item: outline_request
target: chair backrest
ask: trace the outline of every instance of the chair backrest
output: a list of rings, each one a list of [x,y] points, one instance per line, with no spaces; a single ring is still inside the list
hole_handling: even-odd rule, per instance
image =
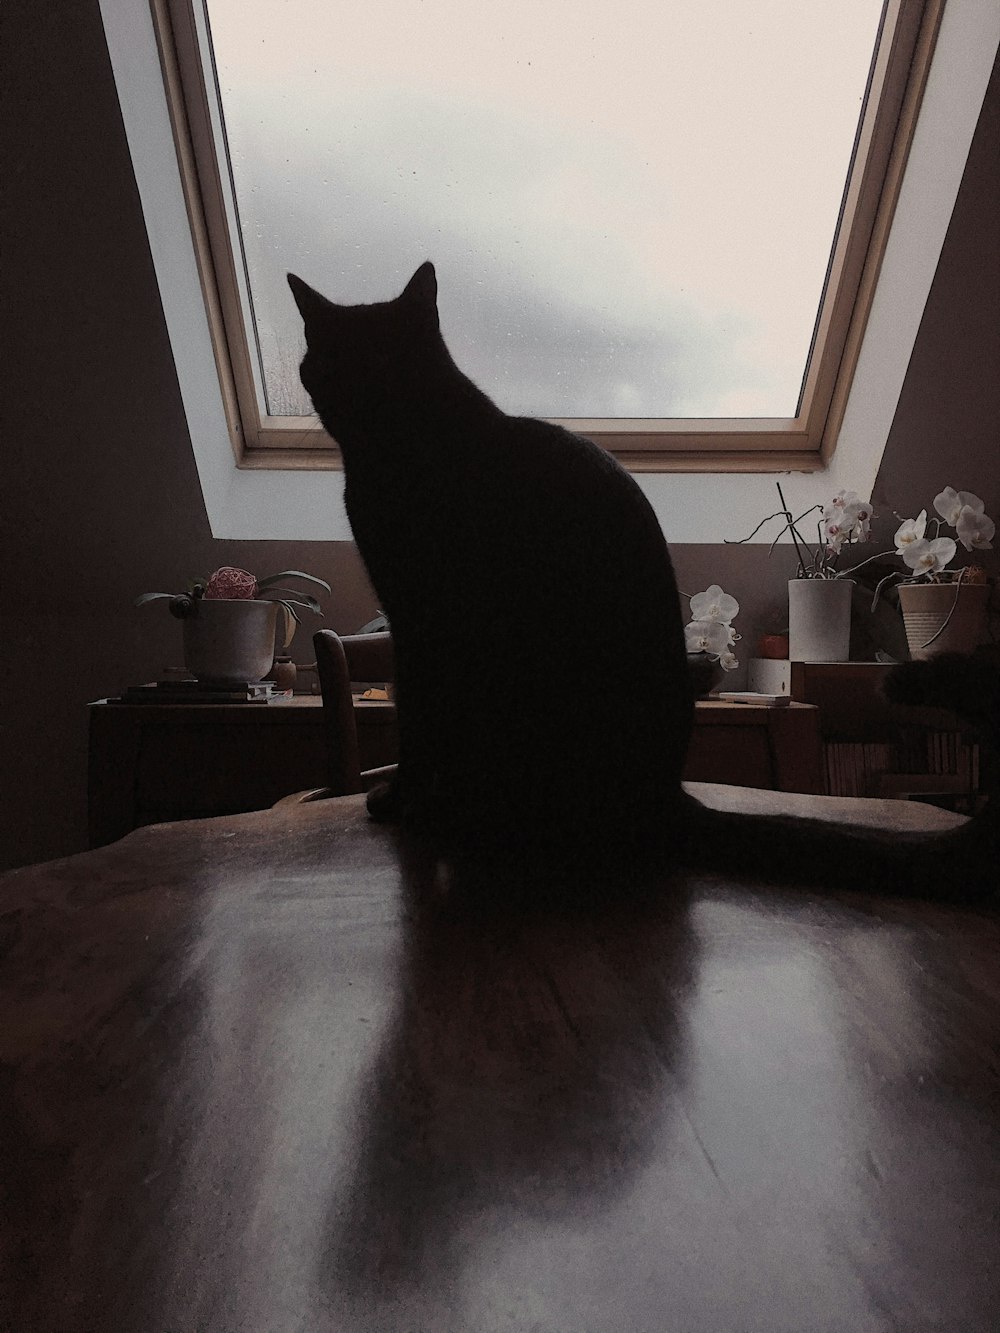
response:
[[[388,631],[368,634],[349,635],[341,637],[351,681],[388,682],[394,679],[391,635]]]
[[[323,724],[328,766],[327,785],[330,795],[346,795],[364,790],[351,689],[351,681],[392,680],[392,648],[390,634],[384,633],[340,637],[334,630],[324,629],[314,633],[313,640],[323,703]]]

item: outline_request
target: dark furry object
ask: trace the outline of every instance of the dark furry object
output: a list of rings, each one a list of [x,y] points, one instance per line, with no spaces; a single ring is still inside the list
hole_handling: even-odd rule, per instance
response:
[[[1000,747],[1000,662],[990,662],[984,657],[947,653],[922,662],[912,662],[899,665],[887,677],[883,691],[891,701],[904,705],[946,708],[956,713],[975,728],[982,743],[997,751]]]
[[[687,863],[842,884],[848,862],[855,885],[945,895],[957,878],[948,870],[957,854],[967,861],[966,892],[996,848],[995,811],[952,836],[907,841],[815,821],[758,819],[709,812],[682,791],[681,778],[693,717],[679,600],[667,546],[650,504],[631,476],[601,448],[550,423],[506,415],[456,367],[439,332],[434,268],[427,262],[395,300],[360,306],[336,306],[293,275],[288,279],[305,324],[307,350],[300,373],[321,420],[343,451],[347,510],[357,543],[393,632],[401,758],[397,782],[369,802],[373,816],[402,822],[453,861],[563,867],[565,883],[602,882],[601,865]],[[909,673],[894,689],[919,690],[920,673]]]

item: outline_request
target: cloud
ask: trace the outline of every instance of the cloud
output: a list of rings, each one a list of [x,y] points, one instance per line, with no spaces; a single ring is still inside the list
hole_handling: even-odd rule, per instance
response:
[[[212,0],[212,24],[265,364],[285,363],[298,332],[282,274],[295,267],[334,299],[361,301],[389,296],[428,255],[441,269],[443,322],[457,360],[508,409],[546,414],[785,415],[794,411],[880,11],[880,0],[857,0],[848,10],[779,0],[714,0],[707,5],[608,8],[586,0],[459,6],[451,0],[385,0],[356,24],[313,0],[247,10],[238,0]],[[276,403],[298,392],[283,371],[267,370]],[[820,63],[801,54],[823,50]]]
[[[397,98],[388,105],[361,105],[369,151],[360,154],[353,143],[297,138],[292,164],[280,139],[259,135],[238,154],[242,188],[254,211],[244,231],[271,411],[306,415],[310,409],[295,372],[302,334],[283,276],[291,268],[336,301],[347,303],[385,299],[397,293],[420,262],[430,257],[438,267],[442,328],[457,363],[507,411],[534,416],[713,416],[741,398],[754,405],[773,387],[745,351],[754,344],[753,320],[729,310],[703,314],[682,293],[654,289],[638,270],[629,237],[594,215],[594,201],[550,189],[554,177],[572,175],[574,148],[541,127],[516,124],[489,140],[475,119],[454,125],[454,108],[417,108]],[[427,148],[439,139],[434,115],[449,118],[449,151],[441,155]],[[784,385],[785,410],[793,411],[797,382]]]

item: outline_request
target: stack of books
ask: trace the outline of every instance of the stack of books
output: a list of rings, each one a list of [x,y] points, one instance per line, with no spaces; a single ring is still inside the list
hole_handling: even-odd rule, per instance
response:
[[[192,679],[170,679],[127,688],[119,698],[108,700],[112,703],[169,705],[174,704],[261,704],[284,701],[292,697],[292,690],[278,690],[273,681],[216,684]]]

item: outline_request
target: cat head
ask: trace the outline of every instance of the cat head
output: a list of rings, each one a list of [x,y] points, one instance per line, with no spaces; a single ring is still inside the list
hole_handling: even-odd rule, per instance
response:
[[[304,323],[307,350],[300,367],[300,378],[328,432],[341,442],[358,418],[401,391],[426,371],[429,360],[443,351],[437,308],[437,285],[434,267],[428,260],[418,268],[400,295],[390,301],[358,305],[339,305],[327,299],[294,274],[287,274],[289,285]]]

